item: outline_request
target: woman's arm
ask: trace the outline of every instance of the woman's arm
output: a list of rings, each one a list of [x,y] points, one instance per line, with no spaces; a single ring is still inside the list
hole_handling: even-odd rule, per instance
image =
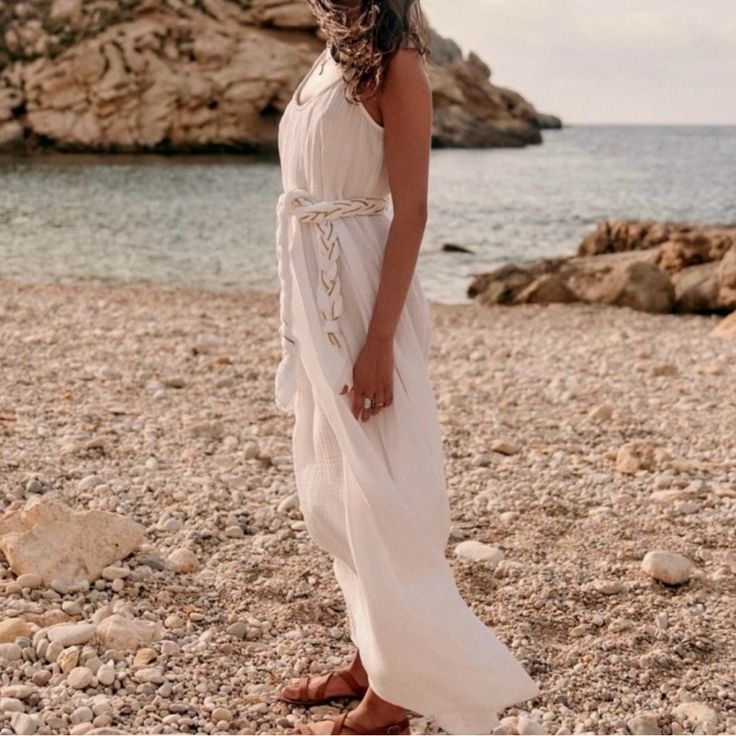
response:
[[[414,49],[400,49],[390,61],[380,102],[384,131],[384,146],[394,212],[384,252],[381,275],[365,345],[354,367],[353,413],[364,420],[381,410],[378,405],[374,411],[362,409],[363,396],[375,395],[377,404],[391,405],[393,397],[393,341],[415,269],[427,218],[428,178],[432,121],[432,93],[423,57]]]
[[[392,340],[405,302],[421,244],[427,217],[428,177],[432,121],[432,99],[429,81],[422,57],[413,49],[400,49],[392,59],[380,103],[384,128],[384,143],[394,214],[385,250],[380,283],[368,332],[369,340]]]

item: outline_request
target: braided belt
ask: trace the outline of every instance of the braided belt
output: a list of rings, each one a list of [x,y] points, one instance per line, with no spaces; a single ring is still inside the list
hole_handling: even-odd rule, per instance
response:
[[[296,385],[294,370],[299,344],[293,329],[294,317],[293,280],[297,283],[303,298],[302,306],[309,325],[317,321],[321,327],[313,335],[316,345],[316,353],[331,385],[339,392],[344,385],[352,386],[352,370],[339,322],[343,309],[339,270],[341,250],[339,227],[339,220],[350,217],[379,214],[387,208],[386,198],[363,197],[344,199],[317,201],[301,188],[282,192],[277,204],[277,254],[280,285],[280,329],[282,357],[276,372],[275,385],[275,400],[280,409],[293,414],[293,398]],[[316,229],[316,254],[318,270],[317,284],[310,285],[302,254],[295,254],[294,249],[304,247],[302,225],[313,225]]]

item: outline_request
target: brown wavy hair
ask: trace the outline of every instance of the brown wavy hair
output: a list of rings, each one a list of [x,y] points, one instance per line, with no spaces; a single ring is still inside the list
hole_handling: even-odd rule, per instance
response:
[[[340,65],[348,99],[353,102],[359,101],[358,96],[368,92],[370,97],[382,88],[389,62],[399,48],[410,45],[426,58],[430,56],[427,32],[427,23],[420,5],[420,0],[361,0],[356,8],[349,7],[338,0],[307,0],[320,28],[328,38],[329,50],[334,60]]]

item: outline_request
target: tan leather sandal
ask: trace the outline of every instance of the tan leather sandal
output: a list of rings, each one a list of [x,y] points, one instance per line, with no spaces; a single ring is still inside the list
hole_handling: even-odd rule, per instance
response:
[[[353,726],[346,726],[345,721],[350,712],[343,712],[337,716],[329,717],[322,720],[333,720],[333,725],[330,734],[348,734],[371,735],[381,736],[382,735],[390,735],[411,734],[409,719],[405,718],[400,721],[366,731]],[[313,734],[314,732],[310,730],[308,724],[298,724],[297,727],[300,734]]]
[[[308,676],[300,679],[293,687],[298,687],[298,694],[296,698],[292,698],[284,694],[283,688],[279,696],[280,700],[293,705],[310,706],[324,704],[337,699],[352,698],[363,698],[368,688],[360,685],[357,681],[349,672],[333,670],[329,672],[326,678],[317,688],[313,697],[309,697],[309,687],[312,677]],[[328,685],[333,676],[337,676],[345,682],[352,693],[325,696]]]

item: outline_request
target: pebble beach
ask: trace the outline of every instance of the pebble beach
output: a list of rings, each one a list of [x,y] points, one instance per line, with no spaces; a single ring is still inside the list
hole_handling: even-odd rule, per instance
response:
[[[291,418],[276,410],[272,382],[280,354],[277,294],[252,291],[209,291],[181,286],[114,282],[40,283],[0,280],[0,512],[55,498],[74,511],[112,511],[141,525],[144,539],[133,553],[109,565],[85,587],[47,586],[31,573],[18,577],[0,554],[0,734],[204,733],[253,734],[290,732],[296,721],[339,712],[339,707],[291,708],[276,698],[281,682],[344,664],[352,657],[344,608],[328,557],[311,542],[299,511],[291,461]],[[651,314],[600,304],[492,306],[432,302],[433,340],[430,369],[440,413],[453,524],[447,552],[465,600],[510,648],[540,685],[540,697],[507,710],[495,734],[736,734],[736,336],[713,336],[718,316]],[[413,733],[437,733],[434,722],[414,714]]]

